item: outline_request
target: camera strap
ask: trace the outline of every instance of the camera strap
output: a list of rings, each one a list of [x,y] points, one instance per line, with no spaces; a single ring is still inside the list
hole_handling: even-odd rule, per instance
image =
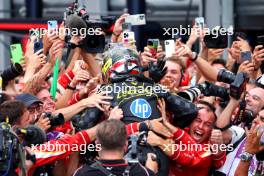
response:
[[[113,174],[108,170],[104,167],[103,167],[101,162],[97,160],[96,161],[96,162],[91,165],[91,167],[99,170],[107,176],[115,176],[117,175]],[[131,166],[129,165],[128,165],[122,175],[125,176],[129,176]]]

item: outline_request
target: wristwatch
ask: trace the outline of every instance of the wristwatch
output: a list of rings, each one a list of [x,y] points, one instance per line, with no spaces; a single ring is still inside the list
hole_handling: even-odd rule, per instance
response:
[[[241,154],[240,153],[240,157],[241,161],[251,161],[253,157],[253,154],[249,153],[245,151]]]
[[[198,58],[198,54],[196,52],[192,52],[192,56],[191,61],[193,61],[193,62]]]

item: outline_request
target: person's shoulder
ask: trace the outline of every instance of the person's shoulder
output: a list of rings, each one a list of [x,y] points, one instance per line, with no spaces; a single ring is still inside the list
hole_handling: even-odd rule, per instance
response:
[[[87,176],[85,175],[93,176],[94,173],[94,176],[97,176],[98,174],[97,170],[89,165],[86,164],[84,165],[77,170],[76,171],[74,174],[74,176]]]
[[[139,175],[144,176],[149,176],[147,175],[152,176],[156,175],[154,173],[154,172],[140,164],[141,163],[138,163],[131,165],[131,167],[130,171],[132,176],[137,176]]]

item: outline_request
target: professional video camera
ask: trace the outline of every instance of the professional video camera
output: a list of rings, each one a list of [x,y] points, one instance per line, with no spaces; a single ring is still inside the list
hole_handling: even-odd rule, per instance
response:
[[[54,127],[61,125],[63,125],[65,121],[64,116],[62,113],[59,113],[55,115],[50,114],[52,113],[47,113],[46,111],[45,115],[47,119],[48,117],[50,121],[51,128]]]
[[[80,46],[82,48],[87,52],[92,53],[101,53],[104,51],[105,47],[105,37],[103,33],[103,32],[107,32],[108,29],[110,29],[111,25],[114,24],[116,18],[113,16],[100,16],[99,19],[91,19],[88,13],[85,9],[85,7],[78,7],[78,0],[76,0],[71,7],[67,8],[65,13],[64,16],[66,27],[70,28],[71,32],[74,28],[78,30],[77,34],[81,37],[80,30],[85,29],[85,34],[84,38],[81,43]],[[66,37],[66,42],[69,43],[69,40],[71,36],[67,36],[69,37]]]
[[[0,175],[7,175],[11,176],[12,175],[16,175],[15,172],[15,170],[18,166],[23,157],[22,158],[23,154],[22,148],[16,135],[12,130],[11,126],[7,123],[6,122],[2,122],[1,124],[0,122]],[[25,173],[25,171],[22,167],[23,173]]]
[[[200,96],[202,94],[205,96],[215,96],[219,97],[223,99],[223,101],[228,101],[229,99],[229,93],[228,89],[220,86],[215,85],[209,82],[205,81],[204,83],[200,84],[197,85],[186,90],[182,92],[179,92],[178,95],[193,102],[194,102],[196,98]]]

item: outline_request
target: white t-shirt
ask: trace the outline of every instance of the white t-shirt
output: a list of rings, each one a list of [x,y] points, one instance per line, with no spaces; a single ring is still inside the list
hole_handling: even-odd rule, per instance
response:
[[[246,138],[244,138],[232,152],[228,153],[225,164],[219,169],[217,170],[227,175],[228,176],[234,176],[236,169],[237,168],[240,161],[240,157],[239,159],[240,154],[244,151],[245,144],[246,142]],[[259,176],[264,175],[264,169],[263,164],[264,162],[259,162],[257,161],[255,156],[254,156],[251,162],[248,174],[248,176]],[[233,144],[235,143],[244,135],[245,131],[244,129],[236,126],[233,126],[228,129],[232,132],[232,137],[231,144]],[[258,175],[255,175],[257,169],[257,165],[263,173]]]

